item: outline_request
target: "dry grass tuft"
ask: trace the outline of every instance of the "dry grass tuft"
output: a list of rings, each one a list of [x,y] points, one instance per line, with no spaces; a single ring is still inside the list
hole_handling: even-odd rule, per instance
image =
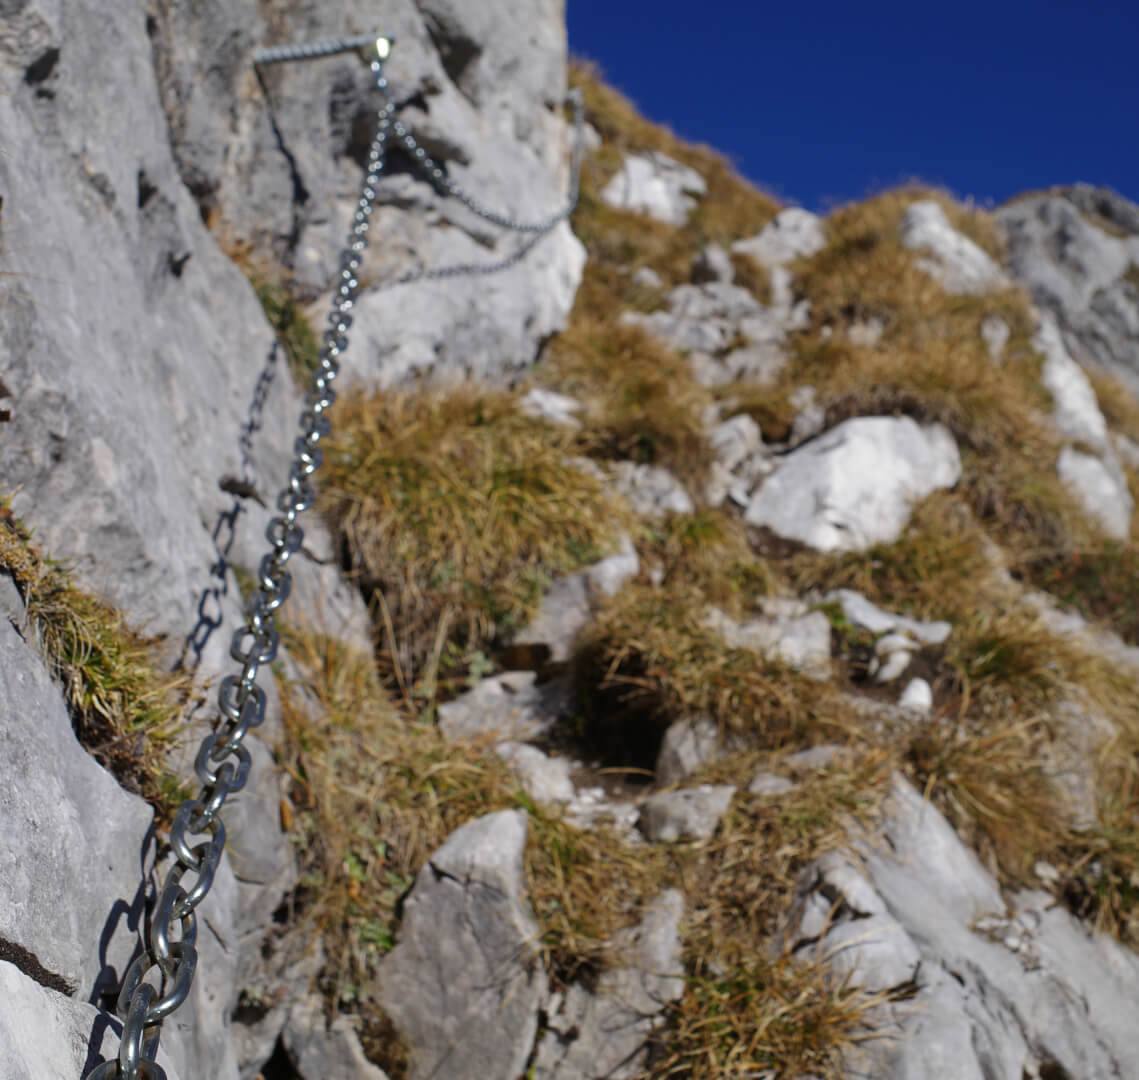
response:
[[[376,607],[394,680],[406,693],[431,701],[440,692],[462,688],[473,667],[488,671],[485,651],[503,642],[528,621],[550,580],[600,558],[624,522],[624,510],[603,492],[599,480],[571,460],[575,447],[573,432],[529,419],[519,410],[516,394],[467,389],[450,393],[351,395],[339,402],[327,458],[320,504],[358,579]]]
[[[165,765],[165,758],[181,728],[191,684],[188,674],[160,672],[154,660],[154,642],[127,625],[122,613],[74,585],[65,566],[43,558],[33,546],[31,533],[9,513],[5,502],[0,520],[0,571],[10,574],[24,601],[30,628],[49,669],[64,691],[77,737],[87,750],[128,789],[144,797],[165,821],[186,792]]]

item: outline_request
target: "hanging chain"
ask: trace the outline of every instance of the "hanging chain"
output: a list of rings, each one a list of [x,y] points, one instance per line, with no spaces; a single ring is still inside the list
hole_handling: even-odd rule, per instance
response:
[[[234,633],[229,654],[241,667],[240,674],[224,677],[218,692],[220,723],[201,743],[194,766],[202,790],[176,810],[168,838],[175,860],[168,869],[149,919],[144,949],[126,969],[115,1009],[124,1022],[118,1057],[95,1068],[86,1080],[167,1080],[156,1060],[163,1021],[184,1003],[190,991],[197,963],[197,909],[210,891],[225,848],[226,830],[219,814],[228,797],[246,786],[252,759],[243,739],[265,719],[266,695],[256,682],[261,667],[274,661],[280,644],[274,616],[291,592],[290,558],[301,549],[304,534],[296,519],[316,501],[311,479],[323,461],[318,443],[330,433],[328,412],[336,397],[331,385],[338,376],[360,284],[359,277],[390,135],[397,137],[429,180],[492,224],[531,235],[520,249],[498,263],[456,265],[409,274],[389,284],[499,271],[520,261],[537,242],[571,214],[578,200],[584,111],[580,91],[574,91],[575,133],[569,200],[563,208],[543,221],[527,224],[489,210],[455,184],[395,118],[381,64],[390,53],[392,39],[370,35],[262,49],[253,54],[256,65],[315,58],[368,47],[377,89],[383,99],[347,246],[341,253],[339,275],[317,368],[302,414],[287,483],[277,500],[278,515],[271,520],[266,535],[272,548],[259,563],[257,587],[245,604],[245,625]],[[243,464],[247,464],[246,445],[242,442]]]

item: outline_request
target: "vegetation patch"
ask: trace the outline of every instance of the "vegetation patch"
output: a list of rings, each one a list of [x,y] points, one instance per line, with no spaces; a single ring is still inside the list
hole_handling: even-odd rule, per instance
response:
[[[79,742],[127,789],[145,798],[164,822],[188,792],[165,765],[165,758],[182,726],[185,706],[190,692],[190,677],[183,673],[161,673],[155,661],[154,642],[129,626],[120,611],[74,585],[67,567],[40,556],[31,534],[11,513],[5,500],[0,506],[0,571],[10,575],[25,604],[30,635],[63,691]]]
[[[291,372],[298,385],[308,386],[320,363],[320,342],[317,334],[302,307],[285,285],[255,275],[251,280],[268,322],[275,332],[287,358]]]
[[[528,623],[548,585],[557,577],[600,559],[614,542],[626,512],[603,491],[600,480],[574,460],[574,432],[530,419],[521,412],[516,394],[468,389],[443,394],[354,394],[342,399],[337,408],[322,481],[321,507],[375,613],[389,667],[386,680],[405,695],[427,703],[465,689],[474,669],[484,675],[493,670],[486,654]]]

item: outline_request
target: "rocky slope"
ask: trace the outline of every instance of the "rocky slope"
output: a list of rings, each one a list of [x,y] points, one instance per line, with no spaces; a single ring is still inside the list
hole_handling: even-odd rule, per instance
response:
[[[249,786],[226,805],[228,852],[200,919],[198,971],[189,1001],[163,1026],[166,1074],[249,1078],[762,1076],[1125,1077],[1139,1073],[1129,1022],[1139,1008],[1135,912],[1139,634],[1133,500],[1139,480],[1139,206],[1082,185],[1021,197],[989,217],[927,190],[895,191],[821,219],[754,192],[717,158],[649,125],[585,70],[575,71],[590,121],[581,207],[514,265],[496,273],[393,284],[421,268],[504,261],[527,240],[467,212],[396,153],[379,189],[321,495],[297,568]],[[70,0],[0,4],[0,224],[7,295],[0,310],[1,706],[0,803],[0,1077],[84,1076],[118,1046],[113,997],[153,906],[173,780],[189,775],[265,533],[301,412],[304,357],[336,285],[379,97],[355,55],[254,69],[256,46],[378,29],[356,3],[109,3],[96,17]],[[403,122],[452,179],[510,217],[539,220],[562,206],[569,181],[563,5],[391,0],[377,27],[397,41],[387,71]]]

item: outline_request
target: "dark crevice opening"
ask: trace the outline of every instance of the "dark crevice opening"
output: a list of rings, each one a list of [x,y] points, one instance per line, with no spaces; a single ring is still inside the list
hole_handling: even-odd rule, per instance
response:
[[[278,122],[269,92],[261,68],[255,68],[256,76],[266,103],[266,112],[276,145],[286,161],[290,176],[292,191],[292,225],[281,260],[287,269],[292,269],[295,262],[295,252],[298,245],[302,226],[302,209],[309,202],[311,195],[302,178],[299,165],[295,156],[289,148]]]
[[[24,974],[46,988],[68,996],[74,996],[77,988],[63,977],[47,969],[33,952],[23,946],[0,936],[0,961],[6,961],[16,967]]]
[[[26,68],[24,78],[26,83],[33,86],[41,84],[51,76],[56,66],[60,56],[60,49],[56,47],[49,47],[41,55]]]

